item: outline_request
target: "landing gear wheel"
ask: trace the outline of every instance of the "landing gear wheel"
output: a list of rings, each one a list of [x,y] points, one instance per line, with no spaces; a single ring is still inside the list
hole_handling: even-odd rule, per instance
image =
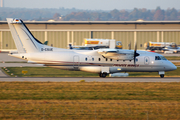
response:
[[[102,73],[102,77],[105,78],[107,75],[107,73]]]
[[[107,75],[107,73],[99,73],[99,77],[101,77],[105,78]]]
[[[160,77],[163,78],[164,78],[164,74],[161,74]]]
[[[99,77],[102,77],[102,73],[99,73]]]

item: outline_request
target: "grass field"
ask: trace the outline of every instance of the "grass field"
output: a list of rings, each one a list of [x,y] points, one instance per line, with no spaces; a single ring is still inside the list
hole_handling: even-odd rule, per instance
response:
[[[171,60],[180,60],[180,56],[164,56],[166,59]]]
[[[73,119],[82,120],[90,119],[99,120],[110,120],[120,120],[118,119],[127,120],[131,119],[136,120],[157,120],[180,119],[180,83],[137,83],[121,83],[117,82],[113,83],[93,82],[0,82],[0,120],[18,120],[22,119],[31,120],[33,119],[37,120],[41,119],[46,120],[53,120],[66,119],[75,120]],[[7,68],[2,68],[6,73],[13,77],[15,76],[22,77],[98,77],[98,75],[96,74],[79,71],[70,71],[51,68],[45,67],[39,67],[35,68],[31,67],[11,67]],[[144,72],[129,72],[130,77],[159,77],[158,73]],[[175,77],[179,76],[180,70],[179,66],[178,69],[174,71],[166,72],[164,77]],[[23,75],[22,71],[26,71],[29,72]]]
[[[180,66],[180,62],[174,62],[173,64],[177,66]]]
[[[9,67],[7,68],[1,68],[5,71],[4,72],[13,77],[15,76],[22,77],[99,77],[98,74],[94,73],[90,73],[81,71],[71,71],[58,69],[46,67]],[[129,77],[159,77],[159,76],[158,72],[127,72],[129,73]],[[180,75],[180,67],[178,67],[177,70],[173,71],[165,72],[165,77],[179,77]],[[29,73],[24,74],[23,75],[22,71],[26,71]]]
[[[46,67],[9,67],[7,68],[2,68],[7,74],[11,76],[26,77],[98,77],[98,74],[91,73],[79,71],[74,71],[64,70],[52,68]],[[23,74],[22,71],[28,71],[28,73],[27,74]],[[13,75],[10,74],[14,73],[13,74]]]
[[[47,119],[45,120],[55,119],[59,120],[60,119],[124,119],[128,120],[130,119],[139,120],[150,119],[148,120],[180,119],[180,83],[121,83],[85,82],[81,83],[81,82],[29,82],[0,82],[0,119]]]

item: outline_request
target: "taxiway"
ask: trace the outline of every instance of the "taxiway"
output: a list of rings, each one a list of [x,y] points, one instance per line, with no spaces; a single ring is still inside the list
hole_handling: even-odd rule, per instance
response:
[[[80,80],[85,80],[85,82],[180,82],[180,78],[172,77],[161,78],[155,77],[151,78],[153,77],[128,77],[112,78],[98,78],[94,77],[96,78],[87,77],[83,78],[85,77],[76,77],[78,78],[71,77],[67,78],[69,77],[53,78],[47,78],[41,77],[37,78],[23,77],[0,77],[0,81],[3,82],[80,82]]]

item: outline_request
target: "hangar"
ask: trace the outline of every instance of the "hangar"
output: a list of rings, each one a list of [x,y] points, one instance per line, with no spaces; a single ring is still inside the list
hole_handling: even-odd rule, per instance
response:
[[[144,43],[149,41],[156,42],[174,42],[179,45],[180,45],[180,21],[55,21],[51,22],[47,21],[23,21],[32,33],[39,41],[43,42],[48,40],[48,45],[56,47],[64,48],[68,48],[68,44],[70,43],[74,45],[83,45],[84,40],[85,38],[108,39],[114,39],[117,41],[122,41],[123,47],[123,49],[128,49],[128,44],[132,43],[131,44],[131,47],[133,50],[135,41],[137,41],[137,48],[142,50],[146,48],[144,48]],[[11,35],[8,25],[6,21],[0,21],[0,51],[6,51],[15,50],[16,48]]]

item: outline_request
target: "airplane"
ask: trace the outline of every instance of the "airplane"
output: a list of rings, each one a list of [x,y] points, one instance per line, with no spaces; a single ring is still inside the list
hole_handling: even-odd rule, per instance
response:
[[[85,50],[78,50],[58,48],[50,46],[45,45],[38,41],[29,30],[21,19],[14,18],[7,18],[8,24],[14,41],[18,51],[18,53],[11,53],[8,55],[15,57],[26,60],[30,63],[41,64],[45,66],[56,68],[83,71],[97,73],[101,77],[105,78],[109,74],[121,72],[158,72],[161,78],[163,78],[166,71],[176,70],[178,68],[174,64],[167,60],[166,58],[159,54],[145,51],[141,51],[137,50],[137,45],[135,45],[135,50],[115,49],[109,49]]]
[[[169,51],[173,53],[176,53],[180,52],[180,47],[177,47],[177,45],[175,46],[173,46],[169,45],[171,46],[167,46],[162,49],[162,50],[167,51]]]
[[[84,50],[93,50],[105,48],[114,48],[114,45],[116,49],[122,49],[122,42],[120,41],[115,41],[115,39],[93,39],[91,38],[87,39],[88,38],[84,39],[84,44],[86,45],[82,46],[72,46],[72,44],[69,44],[69,49]]]
[[[80,50],[94,50],[102,48],[110,48],[107,46],[100,46],[96,45],[92,46],[72,46],[70,43],[69,45],[69,49]]]
[[[48,43],[48,41],[46,41],[42,44],[47,45]]]

